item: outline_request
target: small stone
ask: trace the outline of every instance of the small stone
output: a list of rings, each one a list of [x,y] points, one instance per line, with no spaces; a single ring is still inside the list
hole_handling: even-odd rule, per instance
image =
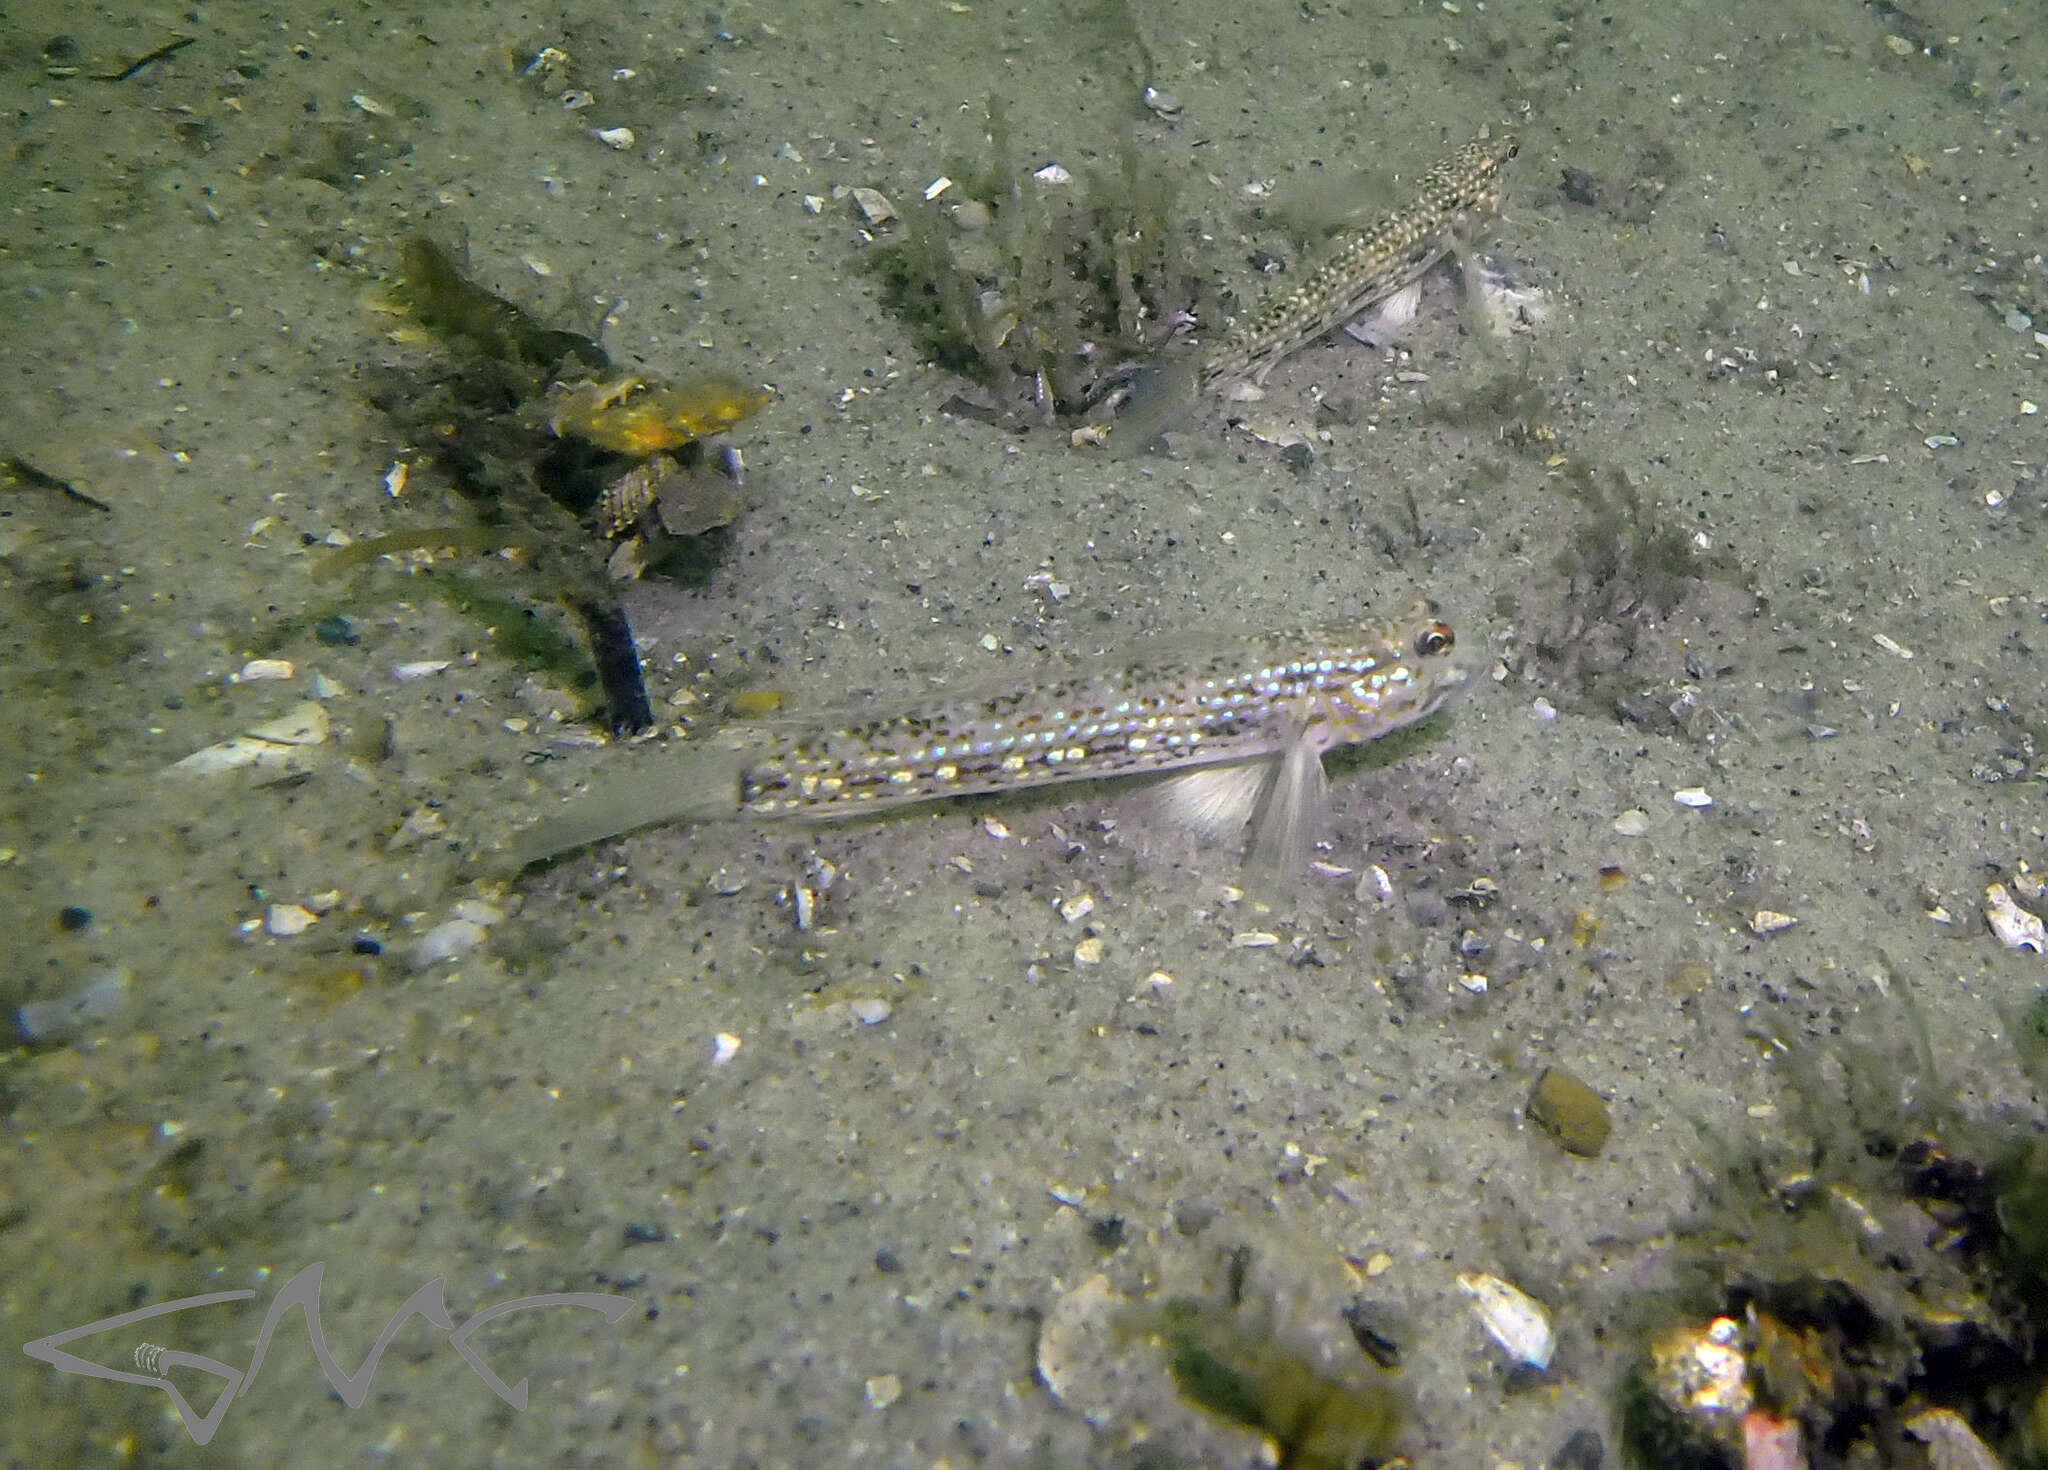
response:
[[[1761,909],[1753,913],[1749,921],[1749,927],[1753,933],[1761,937],[1766,937],[1784,932],[1799,923],[1796,917],[1779,911]]]
[[[1586,1158],[1598,1156],[1612,1131],[1608,1104],[1593,1088],[1570,1073],[1554,1067],[1545,1069],[1535,1081],[1525,1107],[1526,1116],[1544,1130],[1567,1152]]]
[[[315,637],[322,644],[330,647],[355,646],[360,642],[360,634],[351,619],[337,614],[324,619],[315,626]]]
[[[902,1393],[902,1384],[899,1375],[889,1373],[870,1378],[864,1384],[867,1401],[871,1407],[878,1410],[885,1409],[898,1400]]]
[[[1672,799],[1679,804],[1698,809],[1707,808],[1713,806],[1713,797],[1702,787],[1692,787],[1674,791]]]
[[[92,922],[92,914],[90,910],[80,906],[73,905],[62,908],[58,916],[58,925],[61,930],[68,933],[78,933],[89,927]]]
[[[1618,815],[1612,823],[1613,830],[1621,835],[1633,837],[1645,835],[1649,828],[1649,819],[1647,813],[1639,809],[1630,809]]]
[[[1073,953],[1074,963],[1078,965],[1095,965],[1100,963],[1103,957],[1104,949],[1103,940],[1098,936],[1091,935],[1082,939],[1075,947]]]
[[[296,673],[295,665],[290,660],[276,659],[254,659],[244,664],[238,675],[240,682],[282,681],[294,678]]]

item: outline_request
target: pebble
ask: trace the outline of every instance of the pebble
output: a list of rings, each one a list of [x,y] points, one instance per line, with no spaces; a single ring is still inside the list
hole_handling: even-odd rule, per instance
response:
[[[1697,809],[1703,809],[1713,806],[1713,797],[1703,787],[1693,787],[1675,790],[1672,797],[1676,803]]]
[[[256,659],[246,662],[237,676],[241,682],[281,681],[295,678],[296,667],[290,660],[276,659]]]
[[[878,1410],[887,1408],[899,1399],[902,1393],[902,1385],[899,1375],[889,1373],[870,1378],[864,1383],[865,1395],[870,1406]]]
[[[1608,1104],[1591,1086],[1562,1068],[1548,1067],[1536,1078],[1525,1107],[1525,1115],[1553,1138],[1565,1151],[1584,1158],[1597,1157],[1610,1135],[1611,1123]]]
[[[61,930],[68,933],[75,933],[83,931],[91,925],[93,916],[90,910],[81,906],[71,905],[61,909],[58,916],[58,925]]]
[[[884,1021],[893,1013],[889,1001],[874,997],[864,997],[850,1002],[849,1013],[863,1025],[872,1026]]]
[[[354,646],[360,642],[360,635],[351,619],[337,614],[322,620],[315,628],[315,637],[322,644],[328,646]]]
[[[1617,816],[1612,824],[1613,830],[1621,835],[1633,837],[1643,835],[1649,830],[1649,821],[1648,814],[1640,809],[1630,809]]]

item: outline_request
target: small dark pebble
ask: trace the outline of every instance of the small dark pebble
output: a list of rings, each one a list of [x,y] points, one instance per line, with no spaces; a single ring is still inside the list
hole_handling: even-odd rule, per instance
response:
[[[897,1274],[903,1270],[903,1264],[899,1256],[891,1249],[885,1247],[875,1251],[874,1264],[877,1270],[884,1274]]]
[[[1107,1251],[1119,1248],[1127,1238],[1126,1221],[1120,1216],[1104,1216],[1091,1219],[1087,1227],[1090,1238],[1101,1248]]]
[[[328,646],[356,646],[360,641],[360,635],[352,620],[344,616],[334,615],[322,620],[316,627],[315,635],[319,642]]]
[[[1561,173],[1560,192],[1571,202],[1594,208],[1599,202],[1599,188],[1594,176],[1581,169],[1566,167]]]
[[[169,710],[181,710],[185,705],[184,699],[180,696],[173,694],[165,697],[163,701],[163,707]]]
[[[84,930],[91,925],[93,916],[90,910],[81,906],[71,905],[61,909],[58,916],[59,928],[68,933],[76,933]]]
[[[1203,1203],[1183,1203],[1176,1206],[1174,1213],[1174,1227],[1182,1235],[1188,1237],[1198,1236],[1212,1224],[1222,1214],[1219,1208]]]
[[[664,1227],[638,1222],[630,1222],[624,1227],[623,1236],[626,1246],[663,1242],[669,1237]]]
[[[78,60],[82,54],[82,48],[77,39],[68,34],[57,34],[43,43],[42,54],[45,60],[52,63],[68,63]]]
[[[358,935],[351,942],[351,952],[360,956],[377,956],[382,954],[382,944],[376,939],[366,935]]]
[[[1283,462],[1290,471],[1297,475],[1304,475],[1314,466],[1315,454],[1313,446],[1306,442],[1298,441],[1284,446],[1281,456]]]
[[[1565,1442],[1551,1460],[1549,1470],[1601,1470],[1604,1458],[1604,1445],[1600,1434],[1591,1428],[1582,1428],[1573,1433]]]

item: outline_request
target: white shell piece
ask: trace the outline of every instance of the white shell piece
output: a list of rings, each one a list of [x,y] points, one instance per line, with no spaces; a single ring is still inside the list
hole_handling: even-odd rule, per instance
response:
[[[308,748],[326,741],[330,727],[325,708],[317,701],[304,701],[277,719],[252,728],[246,734],[203,748],[166,768],[169,775],[214,775],[237,770],[248,771],[270,780],[282,779],[312,769],[312,757]]]
[[[1476,1315],[1497,1344],[1516,1361],[1541,1370],[1548,1368],[1556,1343],[1547,1310],[1527,1294],[1504,1280],[1484,1273],[1460,1272],[1457,1283],[1472,1299]]]
[[[296,667],[290,660],[265,658],[250,660],[243,665],[238,675],[239,682],[253,682],[290,680],[296,676]]]
[[[1071,181],[1072,175],[1063,167],[1056,163],[1051,163],[1035,171],[1033,176],[1042,182],[1051,183],[1066,183]]]
[[[319,915],[301,904],[272,904],[267,910],[265,924],[266,931],[275,937],[290,937],[304,933],[318,920]]]
[[[2036,954],[2048,953],[2048,927],[2040,917],[2020,907],[2013,899],[2003,884],[1993,883],[1986,888],[1985,916],[1988,924],[2001,943],[2010,949],[2031,951]]]
[[[1752,932],[1760,936],[1768,936],[1788,930],[1800,921],[1794,916],[1777,911],[1759,909],[1750,917],[1749,926]]]
[[[1907,1433],[1928,1446],[1928,1457],[1933,1470],[2002,1470],[2001,1462],[1982,1442],[1960,1416],[1950,1409],[1933,1409],[1924,1411],[1902,1425]]]
[[[878,225],[895,218],[897,212],[891,202],[879,190],[863,186],[856,186],[850,192],[857,207],[868,223]]]
[[[485,927],[464,919],[451,919],[426,932],[408,951],[407,962],[411,969],[422,970],[444,961],[461,957],[481,943],[486,935]]]
[[[1673,796],[1674,801],[1682,805],[1698,809],[1704,809],[1713,805],[1713,797],[1702,787],[1692,787],[1674,791]]]
[[[1096,1341],[1120,1302],[1106,1275],[1096,1274],[1059,1298],[1042,1322],[1037,1348],[1037,1373],[1055,1398],[1096,1423],[1093,1410],[1099,1412],[1100,1387],[1090,1382],[1090,1371],[1101,1358]]]
[[[893,1008],[887,1000],[876,997],[865,997],[850,1002],[849,1011],[853,1018],[865,1026],[877,1025],[889,1018]]]
[[[393,667],[392,677],[399,682],[409,682],[419,679],[433,676],[445,671],[450,666],[451,660],[426,660],[403,663]]]

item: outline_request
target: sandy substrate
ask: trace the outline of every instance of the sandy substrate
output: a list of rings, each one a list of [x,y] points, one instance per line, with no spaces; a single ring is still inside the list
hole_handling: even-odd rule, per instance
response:
[[[0,450],[100,505],[17,471],[0,507],[8,1011],[128,971],[126,1002],[0,1064],[0,1408],[12,1464],[194,1463],[190,1433],[155,1389],[58,1372],[15,1351],[28,1340],[179,1297],[247,1289],[256,1297],[113,1330],[76,1349],[129,1371],[138,1341],[246,1365],[273,1293],[317,1261],[327,1342],[351,1372],[407,1298],[441,1277],[452,1321],[544,1292],[622,1296],[619,1321],[571,1305],[512,1313],[476,1338],[519,1413],[423,1321],[404,1326],[354,1409],[324,1381],[293,1315],[211,1443],[218,1464],[1060,1465],[1117,1462],[1128,1423],[1098,1433],[1033,1379],[1039,1322],[1098,1270],[1130,1294],[1209,1287],[1233,1245],[1256,1249],[1278,1314],[1318,1323],[1361,1294],[1399,1322],[1416,1465],[1536,1464],[1607,1417],[1626,1316],[1724,1140],[1780,1126],[1783,1048],[1900,1041],[1908,989],[1966,1115],[2012,1127],[2038,1114],[2002,1032],[2048,971],[1997,943],[1978,914],[1986,881],[2048,863],[2041,775],[2044,400],[2043,32],[2023,7],[1920,6],[1930,51],[1886,45],[1899,21],[1820,0],[1645,9],[1627,24],[1530,4],[1139,8],[1171,119],[1130,96],[1128,53],[1094,4],[820,4],[584,13],[494,5],[282,13],[232,0],[193,16],[12,5],[0,26],[5,132]],[[514,827],[626,753],[450,606],[389,571],[337,589],[310,577],[322,541],[450,520],[458,497],[390,408],[438,359],[376,304],[405,232],[464,243],[476,278],[654,374],[729,370],[780,395],[737,434],[758,499],[705,577],[627,590],[658,712],[698,717],[712,687],[914,707],[942,682],[998,683],[1190,626],[1281,627],[1435,600],[1482,671],[1472,695],[1397,756],[1338,768],[1328,874],[1273,908],[1241,894],[1231,853],[1194,847],[1114,786],[936,808],[858,826],[658,829],[510,883],[476,875]],[[1125,122],[1185,178],[1218,278],[1249,297],[1253,249],[1280,249],[1247,187],[1364,165],[1407,172],[1486,127],[1523,137],[1496,256],[1549,297],[1549,318],[1503,345],[1469,332],[1442,277],[1400,352],[1326,342],[1283,366],[1259,412],[1326,428],[1305,471],[1209,415],[1162,457],[1119,460],[941,413],[961,383],[920,363],[861,268],[869,245],[844,185],[910,197],[980,143],[997,92],[1031,161],[1094,167]],[[1618,468],[1704,559],[1678,606],[1651,614],[1580,580],[1591,524],[1564,471]],[[164,766],[318,696],[332,724],[303,781],[166,780]],[[1461,1270],[1504,1275],[1550,1305],[1561,1342],[1547,1377],[1512,1380],[1455,1283]],[[1532,1077],[1561,1064],[1609,1097],[1615,1133],[1598,1159],[1571,1158],[1520,1116]],[[1153,1433],[1194,1464],[1253,1464],[1257,1444],[1158,1400]],[[423,970],[401,957],[458,912],[486,921],[481,946]],[[519,75],[547,45],[573,59],[568,83]],[[299,934],[269,932],[272,904],[325,911]],[[97,80],[183,34],[193,43],[119,81]],[[796,927],[791,886],[823,888],[813,926]],[[339,608],[359,641],[323,644],[314,625]],[[291,661],[289,679],[243,679],[256,656]],[[220,1380],[177,1370],[203,1409]]]

